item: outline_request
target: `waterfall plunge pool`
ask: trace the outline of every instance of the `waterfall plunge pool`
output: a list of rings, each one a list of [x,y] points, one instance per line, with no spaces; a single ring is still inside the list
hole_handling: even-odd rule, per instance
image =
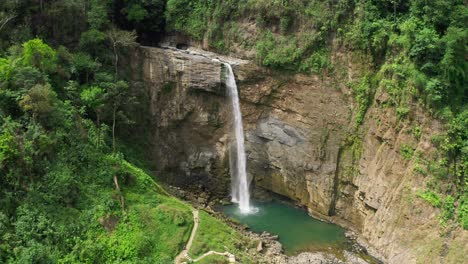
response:
[[[293,255],[304,252],[324,251],[337,254],[343,249],[349,247],[350,241],[344,236],[345,230],[337,225],[320,221],[308,215],[306,211],[281,201],[274,200],[270,202],[253,202],[253,206],[258,208],[258,212],[254,214],[242,214],[237,204],[233,204],[222,207],[223,213],[232,218],[247,226],[253,231],[259,233],[265,231],[271,234],[279,236],[279,241],[283,246],[284,252],[288,255]]]

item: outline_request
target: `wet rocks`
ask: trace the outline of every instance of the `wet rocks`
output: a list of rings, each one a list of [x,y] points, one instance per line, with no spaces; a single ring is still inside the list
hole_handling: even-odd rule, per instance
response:
[[[290,264],[345,264],[345,262],[341,261],[332,255],[323,253],[319,253],[303,252],[305,253],[300,253],[299,255],[288,258],[287,262],[285,263]]]
[[[346,263],[349,264],[368,264],[370,263],[358,257],[354,254],[348,251],[344,251],[344,256],[346,259]]]
[[[264,233],[263,231],[260,235],[260,238],[268,240],[278,240],[279,236],[278,238],[278,235],[273,235],[269,233],[264,231]]]

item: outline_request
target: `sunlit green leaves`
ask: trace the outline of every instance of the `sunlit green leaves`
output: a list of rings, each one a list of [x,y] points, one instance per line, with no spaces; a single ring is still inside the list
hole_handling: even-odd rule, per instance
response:
[[[22,61],[24,65],[33,66],[39,69],[43,72],[52,72],[56,69],[57,65],[57,55],[55,51],[49,46],[39,39],[33,39],[23,44]]]

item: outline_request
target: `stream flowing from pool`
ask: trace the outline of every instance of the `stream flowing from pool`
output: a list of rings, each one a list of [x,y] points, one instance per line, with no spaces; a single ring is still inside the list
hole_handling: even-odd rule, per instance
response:
[[[232,205],[224,206],[222,209],[225,214],[248,226],[253,231],[259,233],[264,231],[279,236],[279,242],[282,244],[286,254],[291,255],[307,251],[339,251],[344,248],[349,240],[344,236],[345,230],[337,225],[320,221],[309,216],[306,211],[283,202],[278,201],[255,203],[255,207],[259,210],[256,214],[242,214],[237,206]]]

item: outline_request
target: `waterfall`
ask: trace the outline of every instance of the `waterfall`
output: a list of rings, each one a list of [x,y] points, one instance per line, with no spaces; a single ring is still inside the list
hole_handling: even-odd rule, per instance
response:
[[[246,159],[244,143],[244,136],[242,118],[237,87],[231,65],[227,63],[224,63],[227,69],[227,75],[226,84],[232,107],[233,119],[233,132],[234,140],[231,140],[230,153],[230,165],[232,201],[239,204],[240,213],[246,214],[255,212],[255,208],[252,208],[250,204],[249,181],[246,171]]]

